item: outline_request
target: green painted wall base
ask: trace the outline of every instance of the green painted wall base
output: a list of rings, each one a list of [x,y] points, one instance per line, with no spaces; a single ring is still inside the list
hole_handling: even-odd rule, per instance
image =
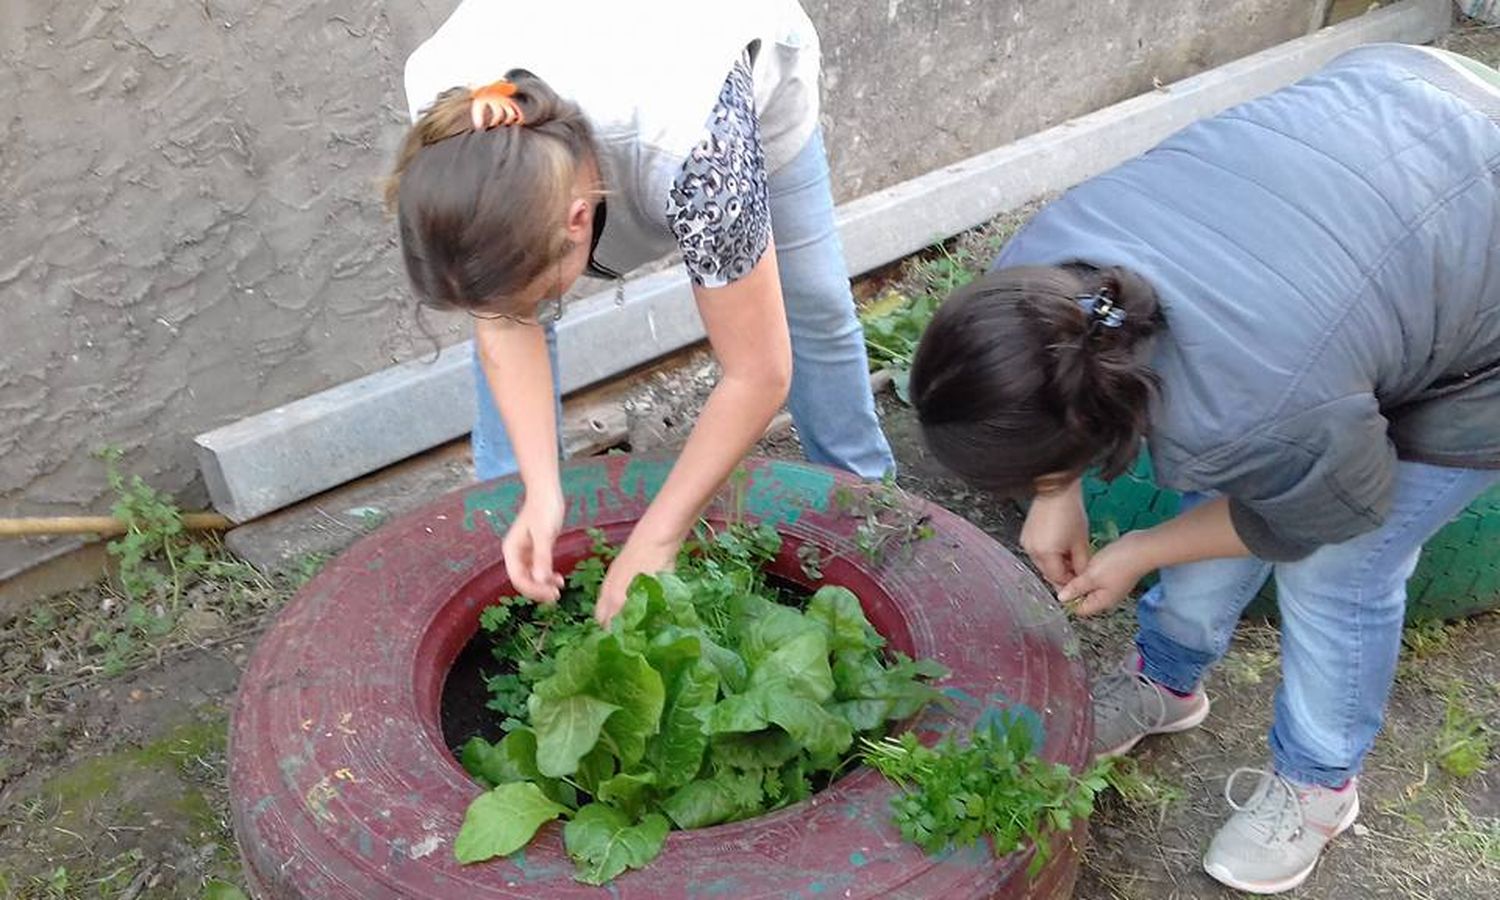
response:
[[[1425,547],[1418,566],[1408,586],[1407,622],[1453,619],[1500,607],[1500,486],[1477,498],[1461,515],[1432,538]],[[1151,527],[1177,513],[1179,494],[1156,486],[1148,457],[1144,453],[1130,472],[1108,484],[1091,477],[1085,480],[1086,501],[1094,533],[1108,538],[1129,530]],[[1248,612],[1274,615],[1274,582],[1270,582]]]

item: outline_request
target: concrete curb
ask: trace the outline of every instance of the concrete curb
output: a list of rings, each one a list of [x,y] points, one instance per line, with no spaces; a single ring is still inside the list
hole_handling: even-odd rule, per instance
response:
[[[1450,0],[1407,0],[1172,84],[841,206],[836,213],[850,271],[857,275],[899,259],[1049,192],[1062,190],[1138,154],[1189,123],[1295,81],[1350,47],[1380,41],[1428,42],[1447,31],[1453,18]],[[472,423],[471,347],[466,341],[443,350],[435,362],[419,360],[393,367],[203,434],[195,439],[200,465],[215,508],[235,521],[246,521],[465,434]],[[703,339],[688,280],[678,270],[628,280],[623,308],[609,290],[572,303],[559,325],[562,387],[565,394],[596,383]]]

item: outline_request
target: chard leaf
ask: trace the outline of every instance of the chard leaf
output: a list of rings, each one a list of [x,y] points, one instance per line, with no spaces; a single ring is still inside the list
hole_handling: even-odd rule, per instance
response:
[[[600,785],[613,777],[617,771],[616,760],[607,745],[601,742],[581,759],[575,779],[579,786],[589,794],[596,794]]]
[[[536,785],[524,781],[500,785],[475,799],[470,805],[454,844],[455,857],[462,863],[472,863],[510,854],[523,847],[543,824],[567,813],[567,809],[547,798]]]
[[[460,759],[466,770],[488,787],[511,782],[528,781],[535,783],[552,799],[570,806],[575,802],[573,789],[569,785],[543,775],[536,763],[537,737],[530,729],[520,728],[507,734],[500,742],[493,744],[478,736],[472,738],[462,747]]]
[[[620,810],[632,820],[638,818],[642,806],[649,793],[659,782],[656,773],[648,771],[637,773],[624,773],[618,774],[600,784],[595,794],[597,799]]]
[[[529,701],[530,719],[537,736],[537,765],[543,775],[553,778],[571,775],[577,771],[580,759],[597,745],[604,723],[621,707],[592,696],[576,695],[554,700],[545,699],[535,691]]]
[[[712,778],[696,780],[685,785],[663,801],[662,808],[679,828],[698,828],[743,818],[761,812],[763,800],[763,774],[758,770],[735,772],[725,770],[718,773]]]
[[[577,864],[576,879],[586,884],[601,885],[613,879],[629,868],[640,868],[659,855],[670,827],[668,821],[661,814],[651,813],[634,826],[621,811],[600,803],[592,803],[583,807],[564,828],[564,838],[567,851]]]
[[[712,763],[744,768],[775,767],[780,766],[799,754],[803,748],[785,731],[777,727],[752,732],[716,734],[712,739],[709,752]]]
[[[647,661],[643,655],[626,650],[616,635],[609,635],[598,644],[597,680],[593,689],[597,696],[618,710],[605,721],[603,728],[613,744],[624,767],[629,768],[639,763],[645,753],[647,739],[658,732],[664,704],[665,692],[661,676]]]
[[[855,732],[865,732],[878,729],[888,718],[898,718],[892,715],[893,703],[890,699],[857,699],[833,702],[829,707],[830,712],[844,720]]]
[[[556,655],[555,668],[547,677],[537,682],[533,688],[532,697],[540,697],[544,700],[557,700],[588,692],[590,685],[594,682],[598,667],[599,648],[606,635],[600,632],[596,632],[580,643],[563,647]]]
[[[799,695],[820,703],[833,695],[834,681],[830,667],[827,639],[821,629],[813,628],[789,638],[751,670],[749,685],[751,690],[762,689],[774,695],[783,693]]]
[[[704,724],[708,732],[715,735],[728,733],[757,732],[763,730],[770,724],[765,710],[764,693],[758,689],[747,693],[729,696],[718,702],[709,712]]]
[[[703,658],[716,670],[726,691],[736,693],[743,691],[748,683],[748,668],[744,659],[739,653],[717,643],[701,632],[699,635]]]
[[[669,676],[666,699],[661,716],[661,731],[649,745],[646,760],[657,774],[663,788],[675,788],[692,780],[698,773],[708,741],[705,723],[718,695],[719,687],[719,673],[703,662],[695,660],[690,665],[679,665]]]
[[[699,628],[702,624],[693,603],[693,593],[684,580],[672,573],[662,573],[656,576],[662,592],[662,598],[669,617],[674,624],[680,627],[694,629]]]
[[[817,591],[809,602],[806,617],[823,626],[826,632],[830,648],[834,651],[872,651],[882,647],[885,643],[869,622],[856,596],[846,588],[834,586],[825,586]]]
[[[765,703],[768,719],[784,729],[798,743],[816,757],[842,753],[851,745],[853,736],[850,724],[807,698],[794,695],[772,694]]]
[[[879,699],[884,696],[886,673],[878,658],[872,653],[843,650],[835,653],[832,671],[835,687],[835,698],[842,700],[865,699]]]
[[[757,596],[749,596],[741,599],[741,613],[745,618],[740,631],[740,651],[753,669],[774,652],[788,643],[811,632],[821,632],[821,626],[796,610]]]
[[[669,680],[668,674],[687,662],[695,661],[703,656],[703,642],[698,634],[680,627],[673,625],[665,627],[653,636],[644,652],[648,661],[654,669],[663,674],[664,683]]]

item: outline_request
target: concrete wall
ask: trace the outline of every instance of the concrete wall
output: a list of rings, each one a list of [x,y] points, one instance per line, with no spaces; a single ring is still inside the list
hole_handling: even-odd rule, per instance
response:
[[[375,187],[405,122],[399,77],[403,56],[454,6],[454,0],[361,3],[344,0],[3,0],[0,11],[0,515],[57,515],[108,507],[101,469],[89,453],[106,442],[127,450],[127,468],[194,505],[205,500],[192,460],[191,437],[199,432],[430,350],[413,315]],[[825,43],[825,119],[839,200],[858,196],[1131,95],[1304,33],[1322,4],[1305,0],[865,0],[806,0]],[[0,543],[0,578],[64,548],[57,542]],[[444,342],[462,337],[464,322],[428,315],[427,323]]]

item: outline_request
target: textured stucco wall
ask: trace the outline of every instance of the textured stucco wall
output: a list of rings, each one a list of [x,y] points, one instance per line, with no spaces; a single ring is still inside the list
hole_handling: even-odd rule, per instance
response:
[[[1148,90],[1309,32],[1323,13],[1318,0],[848,0],[803,0],[824,41],[824,125],[840,200],[859,196]]]
[[[2,0],[0,15],[0,515],[57,515],[107,507],[102,471],[89,453],[106,442],[127,450],[127,467],[192,504],[204,502],[190,450],[194,434],[425,352],[430,346],[415,324],[375,186],[405,122],[399,76],[404,55],[454,6],[454,0],[359,2],[348,0]],[[806,0],[826,46],[825,120],[840,200],[855,197],[1133,94],[1303,33],[1317,4],[1303,0],[903,0]],[[0,542],[0,578],[59,549],[56,542]],[[462,337],[463,322],[428,317],[443,341]]]

